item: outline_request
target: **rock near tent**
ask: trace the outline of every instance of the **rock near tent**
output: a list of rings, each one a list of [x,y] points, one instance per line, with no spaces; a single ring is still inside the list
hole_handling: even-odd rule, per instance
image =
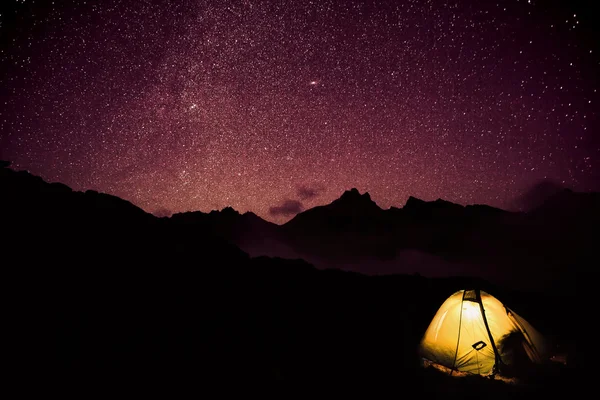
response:
[[[541,363],[547,359],[548,346],[544,337],[529,323],[493,296],[481,290],[460,290],[451,295],[440,307],[433,318],[420,343],[420,356],[425,359],[454,371],[483,375],[492,375],[498,373],[513,372],[517,369]]]

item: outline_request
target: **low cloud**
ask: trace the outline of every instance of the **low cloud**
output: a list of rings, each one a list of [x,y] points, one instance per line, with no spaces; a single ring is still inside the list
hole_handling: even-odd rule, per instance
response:
[[[318,184],[313,185],[301,185],[297,187],[297,194],[300,199],[305,200],[311,199],[320,196],[325,190],[325,186]]]
[[[153,215],[160,218],[165,217],[169,217],[173,214],[172,211],[166,208],[160,208],[152,212]]]
[[[285,199],[278,205],[269,208],[270,215],[288,217],[293,216],[305,210],[303,201],[313,199],[321,195],[325,191],[325,187],[320,184],[301,184],[296,187],[296,195],[299,199]]]
[[[304,208],[302,202],[295,200],[288,199],[283,201],[280,205],[271,207],[269,209],[269,213],[274,216],[285,216],[287,217],[295,215],[301,212]]]
[[[533,185],[514,200],[514,205],[517,210],[524,211],[529,211],[541,205],[545,200],[564,189],[564,186],[550,180],[542,180]]]

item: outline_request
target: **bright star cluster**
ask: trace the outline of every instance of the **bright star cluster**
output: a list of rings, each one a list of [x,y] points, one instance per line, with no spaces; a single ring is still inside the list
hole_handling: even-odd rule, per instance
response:
[[[240,212],[251,211],[278,224],[287,221],[294,213],[276,212],[294,203],[295,212],[331,201],[351,187],[368,192],[381,207],[402,206],[410,195],[428,200],[441,198],[462,204],[482,203],[510,209],[516,196],[544,179],[579,191],[600,190],[598,123],[600,62],[591,11],[581,2],[509,0],[311,1],[194,0],[94,1],[5,0],[0,15],[1,52],[0,57],[0,157],[47,180],[63,182],[76,190],[93,189],[117,195],[151,212],[162,214],[194,210],[208,211],[231,206]]]

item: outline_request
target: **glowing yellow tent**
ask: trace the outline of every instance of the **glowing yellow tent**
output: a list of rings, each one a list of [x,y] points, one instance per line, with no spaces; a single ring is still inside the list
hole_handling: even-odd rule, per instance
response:
[[[495,374],[505,367],[509,368],[525,359],[529,362],[539,363],[546,359],[546,345],[543,336],[524,319],[508,308],[492,295],[480,290],[460,290],[451,295],[441,306],[433,318],[420,343],[420,354],[425,359],[453,370],[484,375]]]

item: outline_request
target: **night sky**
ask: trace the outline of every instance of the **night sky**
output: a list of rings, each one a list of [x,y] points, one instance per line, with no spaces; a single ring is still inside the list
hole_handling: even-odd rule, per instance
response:
[[[482,203],[512,209],[518,196],[542,180],[581,191],[600,190],[598,121],[600,54],[592,11],[585,2],[528,0],[300,1],[178,1],[130,0],[64,1],[2,0],[0,71],[0,158],[11,161],[13,169],[25,169],[49,181],[65,183],[77,191],[91,189],[114,194],[158,215],[195,210],[208,211],[231,206],[240,212],[251,211],[270,221],[283,224],[297,211],[330,202],[352,187],[368,192],[380,207],[402,206],[411,195],[426,200],[441,198],[462,204]]]

